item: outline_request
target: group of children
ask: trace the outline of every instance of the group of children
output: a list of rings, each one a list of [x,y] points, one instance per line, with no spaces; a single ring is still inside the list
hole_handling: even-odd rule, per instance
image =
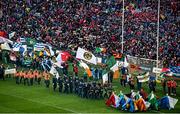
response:
[[[17,71],[15,75],[16,83],[17,84],[25,83],[23,84],[25,85],[32,86],[35,80],[35,82],[38,82],[36,83],[40,85],[42,77],[43,78],[44,78],[46,86],[47,87],[49,87],[50,83],[50,75],[47,71],[41,72],[36,70],[32,71],[34,70],[25,71],[21,70],[22,71]]]

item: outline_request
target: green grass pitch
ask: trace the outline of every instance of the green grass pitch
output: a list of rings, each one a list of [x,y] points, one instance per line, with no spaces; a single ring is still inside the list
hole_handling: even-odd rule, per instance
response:
[[[20,113],[122,113],[126,112],[127,114],[127,111],[122,111],[119,109],[115,109],[111,107],[107,107],[105,104],[105,100],[97,100],[87,99],[81,98],[74,94],[69,94],[59,93],[58,91],[54,92],[52,88],[52,84],[51,82],[50,88],[45,88],[44,81],[41,81],[41,85],[34,84],[33,86],[25,86],[22,84],[19,85],[15,84],[15,79],[11,78],[6,78],[6,80],[4,81],[0,80],[0,113],[13,113],[11,112]],[[120,86],[119,81],[120,80],[114,80],[113,82],[113,86],[114,90],[118,93],[121,89],[124,93],[129,93],[130,91],[129,87],[123,88],[125,87]],[[176,112],[174,113],[180,112],[180,101],[178,101],[178,102],[173,110],[164,110],[156,111],[152,110],[146,112],[150,113],[171,113]],[[164,96],[162,93],[162,88],[160,84],[158,84],[156,88],[157,92],[155,94],[160,97],[160,98]],[[143,86],[148,93],[149,91],[147,83],[143,83]],[[180,94],[180,90],[178,86],[177,91],[177,97],[175,98],[179,99]],[[72,67],[69,67],[69,72],[72,76]],[[78,75],[82,76],[83,75],[82,71],[84,70],[80,69],[80,74]]]

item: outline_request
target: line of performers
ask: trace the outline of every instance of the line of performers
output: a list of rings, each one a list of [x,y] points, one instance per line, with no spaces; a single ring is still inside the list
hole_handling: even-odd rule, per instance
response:
[[[49,88],[50,86],[50,79],[52,79],[52,83],[53,89],[55,92],[57,88],[60,93],[67,93],[65,94],[73,93],[77,94],[80,97],[85,98],[96,99],[109,98],[112,92],[113,91],[112,86],[110,83],[102,84],[103,83],[93,81],[89,82],[88,83],[87,78],[80,78],[76,76],[72,77],[73,76],[65,76],[67,75],[59,76],[58,78],[55,76],[50,75],[49,72],[45,71],[41,72],[36,70],[23,71],[17,71],[16,75],[15,73],[16,84],[22,84],[26,85],[31,86],[36,83],[36,84],[40,85],[42,80],[44,80],[46,87]]]
[[[40,85],[42,79],[43,77],[47,88],[49,87],[50,83],[50,74],[46,71],[42,72],[35,70],[34,72],[33,70],[25,71],[21,70],[23,71],[17,71],[15,75],[16,83],[16,84],[20,84],[23,83],[25,85],[32,86],[35,82]]]

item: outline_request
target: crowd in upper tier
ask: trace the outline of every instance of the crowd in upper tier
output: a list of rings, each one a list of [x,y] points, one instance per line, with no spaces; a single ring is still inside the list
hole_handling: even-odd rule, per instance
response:
[[[22,0],[1,0],[0,15],[0,21],[1,31],[6,31],[7,33],[16,32],[16,33],[12,40],[16,40],[20,37],[28,37],[36,39],[40,41],[47,42],[51,43],[54,46],[61,49],[67,49],[76,50],[79,46],[86,49],[91,51],[95,51],[95,48],[98,47],[106,48],[108,53],[112,50],[121,52],[122,30],[122,13],[123,4],[122,0]],[[125,0],[124,27],[124,53],[134,56],[143,58],[156,59],[157,37],[158,6],[158,0]],[[159,59],[164,61],[164,63],[169,65],[176,66],[180,65],[180,28],[180,10],[178,4],[180,5],[180,0],[162,0],[160,9],[159,50]]]

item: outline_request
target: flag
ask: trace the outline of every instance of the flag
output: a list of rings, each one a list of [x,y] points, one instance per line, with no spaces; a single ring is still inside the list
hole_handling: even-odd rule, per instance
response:
[[[22,54],[24,56],[27,51],[27,45],[22,45],[19,49],[20,54]]]
[[[13,32],[9,34],[9,39],[10,39],[15,36],[15,33],[17,32]]]
[[[3,44],[1,44],[1,48],[2,50],[6,50],[11,51],[11,49],[8,43],[6,42]]]
[[[165,96],[158,101],[159,105],[160,108],[165,109],[170,109],[168,110],[173,109],[174,109],[174,108],[178,101],[178,99],[173,98],[169,96]]]
[[[71,56],[68,52],[64,51],[65,52],[60,52],[56,58],[56,61],[61,64],[62,63],[68,61],[68,60]]]
[[[55,66],[51,66],[51,70],[48,72],[53,75],[53,76],[57,74],[59,72],[53,67]]]
[[[120,98],[118,96],[113,93],[112,94],[108,100],[106,101],[106,105],[109,106],[111,106],[115,108],[117,108],[121,105],[119,104]]]
[[[117,61],[115,65],[114,63],[114,67],[113,65],[110,69],[111,70],[114,72],[113,77],[115,79],[117,79],[118,78],[120,73],[119,72],[119,65]]]
[[[135,101],[137,107],[139,111],[146,111],[146,106],[145,102],[143,98],[139,98],[139,99]]]
[[[12,44],[13,42],[12,41],[1,36],[0,37],[0,43],[6,43],[4,42]]]
[[[105,70],[103,70],[103,74],[102,78],[103,80],[103,84],[107,83],[108,81],[108,72]]]
[[[102,63],[102,58],[98,57],[97,58],[97,63],[100,63],[98,64]]]
[[[31,38],[26,38],[26,42],[28,46],[32,46],[36,44],[37,41],[35,39]]]
[[[44,51],[43,55],[46,56],[51,56],[50,52],[48,48],[44,48]]]
[[[158,102],[156,97],[152,91],[150,95],[149,93],[148,100],[149,104],[150,102],[150,107],[154,109],[158,110]]]
[[[149,78],[149,72],[145,73],[144,75],[138,76],[137,77],[140,83],[141,82],[145,82],[149,81],[150,76]]]
[[[123,67],[128,67],[129,65],[129,63],[127,61],[127,56],[126,58],[125,56],[124,61]]]
[[[91,77],[92,77],[92,73],[88,65],[81,60],[80,62],[80,66],[84,68],[85,69],[88,76]]]
[[[105,50],[107,49],[98,47],[95,49],[97,53],[103,52],[104,53],[107,51]]]
[[[19,50],[22,45],[23,44],[19,43],[15,42],[12,47],[13,49],[13,51],[19,51]]]
[[[51,63],[48,59],[44,59],[41,64],[44,70],[50,71],[51,69],[52,64]]]
[[[48,46],[49,50],[51,56],[54,56],[54,51],[53,51],[51,46]]]
[[[76,53],[76,58],[81,59],[88,62],[96,65],[97,64],[97,60],[95,56],[90,52],[83,49],[79,47]]]
[[[6,69],[5,72],[6,76],[8,74],[15,74],[16,73],[16,69],[14,68],[10,69]]]
[[[175,73],[180,74],[180,66],[173,66],[175,67],[171,67],[169,68],[172,73]]]
[[[26,43],[26,39],[22,37],[21,37],[17,39],[17,42],[20,43]]]
[[[36,43],[34,46],[34,51],[44,51],[45,45],[44,43]]]
[[[32,60],[31,59],[27,59],[23,61],[23,65],[25,65],[30,66],[32,62]]]
[[[111,56],[107,61],[106,63],[109,68],[113,67],[116,63],[116,61],[114,57],[115,56]]]
[[[129,109],[130,112],[135,112],[137,109],[134,102],[131,98],[128,98],[126,101],[126,102],[122,107],[123,110]]]

